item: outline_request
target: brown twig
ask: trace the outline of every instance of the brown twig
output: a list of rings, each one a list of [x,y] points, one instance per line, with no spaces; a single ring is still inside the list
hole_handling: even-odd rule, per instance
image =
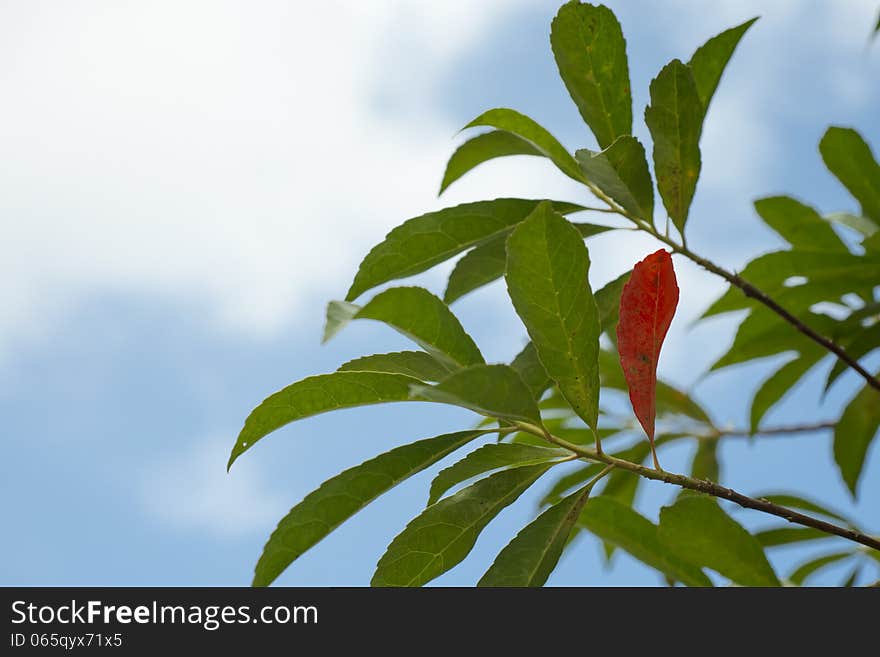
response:
[[[676,252],[685,256],[703,268],[723,278],[731,284],[738,288],[748,297],[756,300],[774,312],[803,334],[835,355],[840,360],[862,376],[871,387],[880,390],[880,381],[864,368],[856,359],[851,356],[839,345],[832,340],[820,334],[799,319],[766,294],[738,275],[730,272],[695,254],[685,247],[658,233],[654,232],[654,236],[668,245]]]
[[[705,435],[697,436],[697,438],[708,439],[717,439],[729,437],[745,437],[763,435],[785,435],[820,431],[828,429],[832,429],[836,426],[836,422],[832,421],[823,421],[810,424],[788,425],[758,429],[754,433],[746,429],[730,429],[732,430],[719,429],[714,433]]]
[[[756,510],[779,517],[796,524],[809,527],[856,542],[876,550],[880,551],[880,540],[850,528],[841,527],[792,510],[764,499],[753,498],[706,479],[697,479],[683,475],[650,468],[606,454],[600,454],[593,450],[571,443],[533,425],[519,421],[517,424],[522,430],[545,439],[556,445],[569,450],[581,457],[630,471],[645,478],[675,485],[731,501],[743,507]]]
[[[655,229],[651,222],[636,216],[629,212],[590,182],[585,180],[587,186],[595,196],[606,203],[610,209],[629,219],[640,229],[671,247],[673,251],[686,257],[708,271],[721,277],[742,291],[748,297],[755,299],[777,314],[803,334],[835,355],[843,362],[863,377],[870,386],[880,391],[880,381],[863,367],[840,346],[832,340],[821,335],[800,320],[759,289],[738,275],[728,271],[701,257],[689,250],[682,234],[682,245],[676,242],[667,235],[662,234]]]

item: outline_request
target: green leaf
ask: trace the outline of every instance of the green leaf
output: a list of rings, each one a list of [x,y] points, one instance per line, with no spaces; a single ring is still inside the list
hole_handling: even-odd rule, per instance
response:
[[[236,459],[264,436],[293,421],[330,411],[372,404],[410,400],[410,385],[421,383],[417,379],[399,374],[354,371],[312,376],[292,384],[268,397],[249,414],[233,448],[228,465],[228,469]]]
[[[456,264],[450,276],[444,296],[444,301],[449,304],[468,293],[500,278],[504,275],[506,263],[506,239],[510,232],[506,232],[467,252]],[[603,233],[614,229],[610,227],[586,223],[573,223],[584,238]]]
[[[484,363],[482,355],[473,340],[465,331],[458,319],[441,300],[422,287],[396,287],[381,292],[361,308],[346,302],[330,302],[327,314],[328,318],[325,333],[325,341],[344,326],[344,322],[339,319],[343,311],[352,313],[350,319],[371,319],[385,323],[415,342],[433,356],[451,368]]]
[[[692,70],[699,98],[704,109],[708,109],[722,75],[741,38],[757,19],[755,17],[738,26],[727,30],[710,39],[695,52],[688,64]]]
[[[621,469],[614,469],[608,477],[605,485],[602,490],[602,496],[614,499],[628,506],[633,506],[641,479],[638,475],[629,471]]]
[[[506,260],[506,234],[494,238],[486,243],[476,247],[464,255],[456,264],[449,277],[444,296],[444,300],[448,305],[472,291],[488,284],[503,276]]]
[[[801,564],[788,578],[792,583],[801,586],[812,575],[830,565],[852,556],[852,552],[838,552],[811,559]]]
[[[646,157],[644,146],[634,137],[626,135],[617,138],[607,149],[597,152],[582,148],[576,152],[577,161],[586,178],[631,214],[652,223],[654,206],[653,184]]]
[[[786,396],[786,395],[795,385],[826,353],[821,349],[808,349],[805,355],[801,355],[781,366],[777,371],[767,378],[754,395],[750,410],[750,430],[753,434],[757,432],[761,421],[768,411]]]
[[[659,534],[661,541],[682,558],[698,565],[710,568],[737,583],[747,586],[778,586],[779,582],[758,541],[723,511],[714,500],[703,497],[681,497],[673,506],[663,507],[660,514]]]
[[[424,400],[461,406],[490,417],[514,421],[521,420],[541,426],[541,418],[536,402],[529,389],[514,369],[506,365],[478,365],[459,370],[444,379],[435,386],[428,386],[418,383],[411,386],[412,396]]]
[[[776,355],[785,351],[796,350],[804,354],[812,354],[815,350],[813,341],[800,333],[789,323],[774,312],[764,307],[755,309],[740,325],[733,343],[729,350],[710,366],[710,371],[759,358]],[[821,334],[828,334],[836,321],[829,316],[808,312],[798,314],[800,320]]]
[[[654,142],[653,157],[657,186],[669,216],[682,236],[701,167],[701,158],[699,144],[702,126],[703,110],[691,69],[678,60],[674,60],[663,68],[650,85],[651,105],[645,110],[645,119]]]
[[[851,521],[844,516],[825,507],[813,501],[791,493],[765,493],[767,494],[756,495],[755,497],[786,507],[800,510],[834,519],[851,526]]]
[[[600,329],[616,344],[616,330],[619,318],[619,305],[623,288],[630,278],[631,271],[628,271],[596,291],[595,298],[599,314]]]
[[[665,382],[657,381],[656,404],[658,414],[684,415],[696,421],[705,423],[711,426],[712,422],[705,410],[691,397],[686,393]]]
[[[542,587],[556,566],[576,522],[589,496],[590,490],[585,487],[544,511],[541,515],[519,532],[515,538],[499,553],[492,565],[478,582],[479,587]]]
[[[657,526],[629,507],[617,501],[603,496],[590,499],[586,504],[578,522],[597,537],[622,549],[640,561],[668,576],[689,586],[709,587],[713,584],[700,569],[675,555],[659,539]]]
[[[360,371],[393,373],[406,375],[422,381],[436,382],[448,376],[453,370],[442,362],[427,353],[418,351],[403,351],[365,356],[351,360],[339,367],[337,371]]]
[[[573,0],[560,8],[552,23],[551,32],[551,45],[561,77],[584,120],[591,129],[601,148],[607,148],[617,137],[632,133],[632,102],[625,40],[619,23],[608,7],[583,4]]]
[[[385,282],[418,274],[500,233],[507,231],[532,212],[541,201],[505,198],[464,204],[433,212],[408,220],[388,233],[384,241],[373,248],[363,260],[345,300],[352,301],[366,291]],[[572,203],[554,202],[554,209],[564,214],[580,211],[584,208]]]
[[[600,289],[594,295],[599,313],[600,329],[610,337],[616,337],[616,329],[619,313],[619,303],[622,290],[629,278],[631,272],[627,272],[608,283]],[[533,343],[529,342],[510,365],[516,369],[533,392],[535,398],[539,399],[552,383],[544,367],[541,363]],[[694,405],[698,413],[705,415],[698,406]],[[565,407],[569,408],[568,403],[563,401]],[[620,381],[624,384],[621,373]]]
[[[421,586],[452,568],[465,558],[473,547],[481,531],[500,511],[510,505],[543,474],[550,468],[552,464],[540,464],[504,470],[479,481],[459,492],[428,507],[393,540],[380,560],[371,582],[372,586]]]
[[[786,196],[777,196],[757,200],[754,204],[756,210],[766,224],[794,247],[822,251],[848,252],[847,248],[828,223],[812,208]]]
[[[601,492],[603,497],[615,500],[629,507],[633,507],[641,481],[641,477],[629,471],[621,469],[615,469],[608,476]],[[610,560],[617,548],[614,544],[603,541],[603,546],[606,562]],[[647,454],[649,448],[645,447],[645,454],[638,457],[634,462],[641,462]]]
[[[861,244],[867,254],[876,255],[880,254],[880,229],[868,237],[862,240]]]
[[[855,586],[856,582],[861,571],[861,566],[859,565],[852,569],[852,570],[846,579],[839,585],[843,588],[847,588]]]
[[[589,255],[578,231],[547,204],[542,204],[510,234],[507,244],[507,285],[514,307],[525,325],[543,365],[575,412],[593,429],[597,428],[599,381],[597,362],[600,330],[597,306],[588,282]]]
[[[718,441],[712,440],[697,440],[697,446],[692,459],[690,470],[691,476],[696,479],[705,480],[716,482],[720,482],[720,466],[718,458]]]
[[[324,482],[319,488],[309,494],[282,519],[271,535],[256,566],[253,586],[268,586],[296,559],[369,503],[404,480],[428,467],[477,437],[491,431],[472,430],[447,434],[396,448],[345,471]]]
[[[534,398],[537,400],[541,398],[547,389],[551,387],[552,382],[543,365],[540,361],[536,349],[530,341],[517,356],[511,361],[511,366],[520,376],[532,393]]]
[[[479,135],[463,143],[453,154],[448,161],[439,192],[440,195],[454,182],[479,165],[489,160],[500,157],[518,155],[544,156],[545,154],[534,145],[521,137],[505,130],[496,130]]]
[[[584,177],[577,162],[564,146],[544,128],[532,119],[514,110],[505,108],[496,108],[485,112],[466,125],[465,129],[482,126],[491,127],[511,133],[523,139],[533,146],[541,154],[548,158],[565,174],[578,182],[584,182]]]
[[[754,534],[755,538],[762,547],[776,547],[817,540],[833,538],[832,535],[811,527],[787,526],[782,526],[759,531]]]
[[[480,447],[452,465],[440,471],[431,483],[428,505],[434,504],[438,500],[451,488],[474,477],[502,468],[537,464],[568,457],[572,454],[568,450],[513,443],[490,443]]]
[[[857,488],[868,449],[880,427],[880,392],[866,384],[847,406],[834,429],[834,457],[843,478],[855,498],[857,494]]]
[[[842,344],[847,354],[858,360],[862,358],[876,349],[880,348],[880,321],[866,328],[851,339],[846,341]],[[848,365],[839,359],[835,361],[826,381],[825,388],[826,392],[837,379],[848,369]]]
[[[857,131],[849,128],[833,126],[828,129],[820,142],[819,150],[827,167],[861,205],[861,214],[880,224],[880,167],[869,146]]]

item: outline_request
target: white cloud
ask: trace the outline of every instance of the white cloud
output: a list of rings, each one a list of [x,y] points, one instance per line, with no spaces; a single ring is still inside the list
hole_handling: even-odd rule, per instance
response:
[[[76,299],[114,289],[196,299],[225,325],[258,333],[278,330],[310,292],[338,294],[367,242],[408,214],[422,210],[433,195],[454,129],[429,112],[393,118],[373,105],[387,68],[396,66],[382,46],[396,31],[407,29],[413,42],[406,63],[429,81],[481,32],[487,19],[511,8],[505,2],[442,2],[424,14],[422,2],[149,2],[49,2],[5,3],[1,10],[0,70],[5,98],[0,114],[3,257],[0,261],[0,295],[12,304],[0,321],[0,335],[31,330]]]
[[[0,108],[0,214],[3,224],[0,290],[5,312],[0,317],[0,354],[8,340],[52,327],[87,296],[117,291],[186,299],[224,328],[271,336],[291,321],[304,302],[341,294],[366,247],[402,219],[441,205],[433,198],[456,128],[430,106],[433,81],[506,13],[534,0],[461,0],[427,3],[414,0],[321,3],[136,0],[61,2],[35,1],[0,6],[0,73],[5,99]],[[785,23],[794,16],[803,27],[808,11],[790,0],[768,8],[763,38],[752,38],[735,81],[758,80],[719,92],[705,133],[706,171],[700,194],[753,194],[751,184],[762,175],[761,156],[774,148],[772,132],[757,100],[789,71],[773,62],[792,61],[819,43],[832,48],[864,40],[853,32],[873,10],[873,2],[825,3],[818,9],[833,25],[826,33],[792,30]],[[499,194],[573,196],[573,187],[543,162],[498,162],[457,184],[441,204]],[[708,12],[683,0],[662,13],[677,17],[667,38],[692,42],[765,8],[762,2],[723,2]],[[616,253],[608,272],[633,253],[628,240]],[[843,79],[842,90],[859,87]],[[784,57],[775,51],[785,39]]]

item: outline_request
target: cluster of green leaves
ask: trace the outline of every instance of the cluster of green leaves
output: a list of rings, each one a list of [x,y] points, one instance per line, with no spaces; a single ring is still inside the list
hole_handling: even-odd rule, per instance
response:
[[[593,292],[589,281],[590,255],[584,240],[613,228],[570,220],[585,207],[561,201],[503,198],[459,205],[409,219],[389,233],[363,260],[345,299],[328,304],[325,341],[356,319],[368,319],[386,324],[414,343],[420,350],[368,355],[343,364],[336,372],[305,378],[271,395],[250,414],[232,450],[228,466],[268,434],[296,420],[334,410],[370,404],[409,401],[450,404],[470,409],[485,419],[476,427],[400,446],[331,478],[290,510],[271,535],[256,566],[254,585],[265,586],[349,517],[394,486],[487,435],[498,435],[439,471],[430,486],[426,508],[395,537],[379,561],[372,582],[383,587],[425,585],[463,560],[492,519],[540,480],[550,480],[543,511],[503,548],[478,583],[487,586],[542,586],[575,536],[584,531],[601,539],[608,555],[620,548],[675,583],[710,587],[709,570],[736,584],[776,586],[780,583],[759,541],[709,497],[685,493],[661,511],[657,525],[633,509],[640,481],[634,473],[580,460],[574,467],[575,453],[544,440],[551,434],[578,445],[604,444],[608,453],[639,464],[650,450],[633,420],[605,411],[599,400],[627,390],[615,346],[619,298],[628,273]],[[600,149],[570,152],[537,122],[511,109],[492,109],[465,126],[489,128],[461,145],[449,160],[440,192],[479,164],[505,155],[541,156],[644,229],[654,232],[654,179],[644,146],[632,134],[632,102],[625,42],[619,22],[608,8],[573,1],[562,6],[552,24],[551,46],[563,81]],[[653,79],[645,119],[653,141],[652,170],[663,205],[682,238],[701,167],[699,140],[705,115],[726,65],[752,20],[708,40],[686,63],[674,59]],[[501,277],[530,341],[508,364],[489,364],[450,308],[451,303]],[[657,385],[658,445],[689,439],[696,445],[690,474],[697,478],[719,479],[718,430],[705,410],[689,394],[661,381]],[[370,290],[420,273],[459,255],[442,298],[421,287],[387,287],[364,303],[357,300]],[[786,231],[797,236],[792,258],[813,252],[800,244],[815,239],[813,227]],[[841,247],[839,272],[868,260]],[[875,220],[873,201],[864,195],[862,219]],[[801,580],[824,564],[804,565]],[[737,299],[727,299],[730,309],[749,307]],[[774,348],[791,348],[792,334]],[[853,288],[865,296],[867,279]]]
[[[854,358],[861,358],[880,348],[880,300],[876,297],[880,278],[880,167],[864,139],[852,128],[830,127],[818,146],[826,166],[860,205],[857,211],[822,214],[802,202],[783,195],[756,200],[755,209],[763,222],[791,246],[787,249],[764,254],[747,264],[740,276],[763,291],[803,323],[838,343]],[[792,334],[791,326],[777,314],[733,288],[712,304],[703,317],[747,309],[731,348],[713,364],[711,370],[787,352],[792,357],[769,376],[756,391],[751,404],[751,431],[757,431],[765,415],[807,374],[832,355],[802,334]],[[880,393],[866,383],[847,406],[835,428],[834,458],[847,485],[854,496],[869,446],[880,427]],[[846,365],[838,359],[827,374],[825,392],[846,373]],[[843,240],[834,227],[850,233]]]
[[[864,139],[852,128],[829,127],[818,146],[826,167],[850,193],[859,209],[823,214],[803,202],[787,196],[764,197],[754,203],[759,218],[788,244],[790,248],[761,255],[748,263],[739,275],[768,295],[807,326],[834,340],[851,356],[858,359],[880,350],[880,299],[877,294],[880,275],[880,166]],[[758,432],[765,415],[810,373],[832,359],[824,384],[825,393],[847,372],[846,364],[800,333],[793,334],[790,325],[769,309],[732,288],[709,307],[702,317],[747,310],[729,350],[712,365],[712,370],[785,353],[790,357],[760,384],[753,396],[750,413],[751,432]],[[833,456],[844,482],[855,498],[869,447],[880,429],[880,392],[864,382],[845,407],[834,427]],[[830,550],[809,558],[789,575],[790,582],[800,585],[819,570],[850,558],[856,564],[844,584],[855,581],[864,552],[838,549],[833,544]],[[827,534],[807,528],[776,526],[761,532],[756,536],[766,548],[827,539]],[[793,495],[772,495],[772,500],[854,527],[852,521]]]

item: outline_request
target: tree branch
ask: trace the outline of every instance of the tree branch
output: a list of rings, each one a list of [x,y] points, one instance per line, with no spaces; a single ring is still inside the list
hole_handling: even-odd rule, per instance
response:
[[[587,186],[594,195],[608,205],[610,209],[634,222],[636,226],[671,247],[673,251],[686,257],[708,271],[719,276],[740,289],[748,297],[755,299],[777,314],[803,334],[835,355],[843,362],[863,377],[870,386],[880,391],[880,381],[859,364],[858,360],[847,354],[845,350],[832,340],[821,335],[800,320],[759,289],[736,274],[730,272],[699,256],[688,249],[682,235],[683,244],[679,244],[667,236],[657,232],[649,222],[628,212],[593,184],[588,182]]]
[[[790,522],[809,527],[856,542],[876,550],[880,551],[880,540],[853,529],[845,528],[805,515],[764,499],[758,499],[750,497],[706,479],[702,480],[678,474],[653,469],[571,443],[554,435],[539,427],[519,421],[517,425],[524,431],[543,438],[556,445],[567,449],[581,457],[630,471],[644,478],[671,484],[731,501],[745,508],[752,509],[783,518]]]
[[[718,439],[726,437],[747,437],[754,435],[787,435],[797,433],[815,432],[828,429],[832,429],[836,426],[836,422],[832,421],[823,421],[810,424],[786,425],[755,430],[754,434],[749,430],[745,429],[733,429],[729,430],[719,429],[714,433],[706,435],[697,436],[698,438],[707,439]]]
[[[725,279],[732,285],[736,286],[748,297],[755,299],[777,314],[803,334],[835,355],[840,360],[862,376],[871,387],[880,390],[880,381],[864,368],[856,359],[851,356],[839,345],[832,340],[818,333],[792,314],[763,292],[739,276],[730,272],[695,254],[688,249],[657,233],[653,233],[656,237],[671,247],[674,251],[683,255],[705,269]]]

